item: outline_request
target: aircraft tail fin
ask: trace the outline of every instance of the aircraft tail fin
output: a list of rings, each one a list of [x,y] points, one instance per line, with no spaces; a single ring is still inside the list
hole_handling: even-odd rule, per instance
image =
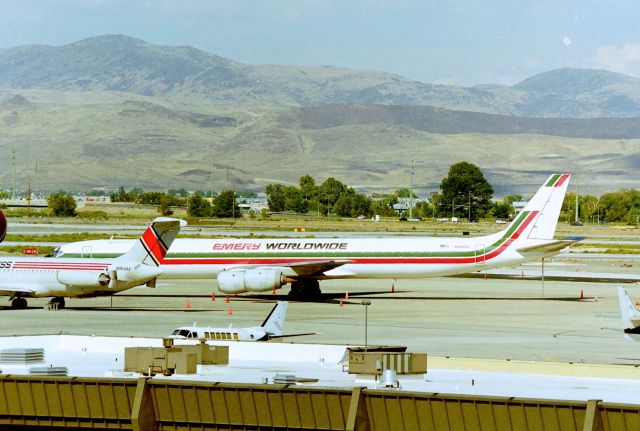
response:
[[[621,314],[624,325],[624,331],[627,333],[640,333],[640,311],[635,307],[626,290],[622,287],[618,287],[618,295]]]
[[[178,234],[181,227],[186,226],[186,221],[174,218],[158,217],[147,227],[141,237],[132,247],[128,252],[120,256],[117,260],[132,261],[139,262],[150,266],[157,267],[161,264],[165,257],[169,248]]]
[[[3,241],[6,235],[7,229],[7,221],[5,216],[3,212],[0,210],[0,243]]]
[[[261,325],[269,336],[281,336],[284,325],[288,304],[288,302],[284,301],[278,301],[265,320]]]
[[[528,240],[552,240],[554,236],[562,206],[570,178],[570,174],[554,174],[549,177],[514,220],[505,230],[514,241],[522,242]]]

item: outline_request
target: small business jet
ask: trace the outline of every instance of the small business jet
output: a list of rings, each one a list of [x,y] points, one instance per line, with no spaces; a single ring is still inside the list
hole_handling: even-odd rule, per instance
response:
[[[144,232],[139,240],[130,246],[130,250],[115,259],[83,259],[73,258],[55,259],[47,257],[22,257],[0,256],[0,295],[9,295],[13,309],[27,308],[27,297],[53,297],[49,303],[59,308],[64,308],[66,297],[89,297],[114,294],[133,287],[145,284],[150,287],[155,287],[155,280],[162,272],[161,262],[165,257],[166,253],[182,226],[186,225],[185,221],[169,218],[156,218]],[[0,232],[2,238],[6,230],[6,221],[1,211],[0,230],[4,227],[4,232]]]
[[[319,281],[329,279],[383,279],[422,278],[455,275],[491,268],[514,265],[555,255],[579,239],[575,238],[555,240],[554,235],[563,201],[570,178],[570,174],[554,174],[549,177],[512,223],[499,233],[478,237],[417,237],[290,239],[178,239],[173,245],[169,253],[161,262],[162,278],[183,278],[216,279],[220,291],[229,294],[248,292],[269,292],[291,283],[290,298],[295,300],[316,298],[320,294]],[[63,245],[54,252],[54,256],[116,256],[126,251],[131,244],[129,240],[95,240]]]
[[[618,295],[621,314],[624,326],[624,332],[626,336],[628,336],[636,341],[640,341],[640,311],[636,308],[625,289],[622,287],[618,287]]]
[[[288,302],[278,301],[269,314],[261,326],[252,327],[236,328],[235,329],[230,326],[226,328],[218,327],[198,327],[194,325],[190,327],[181,327],[175,330],[171,335],[172,338],[204,339],[221,340],[246,341],[267,341],[276,338],[310,335],[314,335],[314,333],[304,333],[283,335],[282,332],[284,325]]]

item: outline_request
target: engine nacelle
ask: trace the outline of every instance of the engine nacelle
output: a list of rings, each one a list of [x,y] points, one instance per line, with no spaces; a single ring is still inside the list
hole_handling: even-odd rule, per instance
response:
[[[258,292],[270,291],[282,287],[286,282],[286,278],[283,274],[281,268],[256,268],[254,269],[248,269],[228,270],[220,272],[217,277],[218,287],[220,291],[225,293]]]
[[[89,271],[59,271],[56,275],[58,282],[67,286],[84,287],[95,287],[97,288],[106,286],[109,284],[110,278],[108,274],[103,272]]]

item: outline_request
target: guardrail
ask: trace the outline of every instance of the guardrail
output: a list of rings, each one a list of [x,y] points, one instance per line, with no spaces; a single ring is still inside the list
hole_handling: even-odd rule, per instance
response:
[[[640,405],[607,404],[597,400],[574,402],[554,400],[452,395],[357,388],[345,389],[269,384],[237,384],[158,379],[40,377],[5,375],[0,377],[0,428],[10,427],[86,429],[102,428],[144,430],[211,429],[256,429],[261,428],[347,430],[526,430],[590,430],[623,431],[640,429]]]

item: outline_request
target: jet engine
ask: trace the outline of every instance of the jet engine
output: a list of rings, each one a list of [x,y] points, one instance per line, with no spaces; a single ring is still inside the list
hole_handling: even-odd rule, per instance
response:
[[[103,287],[108,285],[110,281],[110,278],[108,274],[103,272],[89,271],[59,271],[56,276],[58,281],[66,286],[85,287]]]
[[[220,272],[217,277],[218,287],[221,292],[225,293],[258,292],[263,292],[278,289],[286,283],[286,278],[283,274],[281,268],[256,268],[250,269],[227,270]]]
[[[7,229],[7,222],[5,216],[1,210],[0,213],[0,241],[1,243],[4,239],[6,235]]]

